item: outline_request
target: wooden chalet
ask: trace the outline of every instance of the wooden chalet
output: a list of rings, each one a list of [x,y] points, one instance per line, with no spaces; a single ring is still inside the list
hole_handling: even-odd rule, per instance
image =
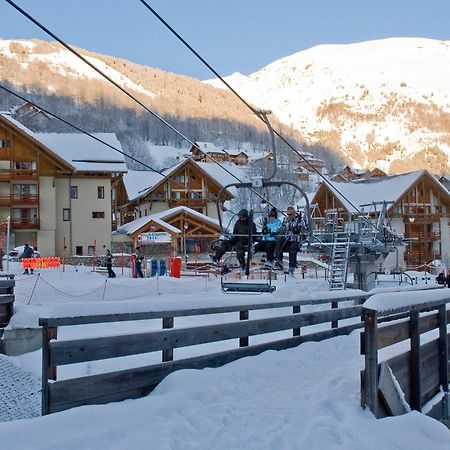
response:
[[[163,175],[147,171],[130,171],[114,183],[112,197],[114,201],[116,218],[118,225],[122,225],[133,220],[180,206],[185,206],[208,217],[217,219],[216,198],[223,185],[237,181],[218,166],[194,161],[193,159],[188,158],[173,167],[164,171]],[[224,192],[224,201],[231,200],[235,196],[229,191]]]
[[[376,217],[383,202],[388,202],[387,220],[395,231],[402,234],[409,244],[399,249],[397,254],[389,257],[391,266],[404,267],[421,266],[436,259],[441,259],[450,266],[450,231],[449,227],[450,209],[450,196],[448,191],[435,177],[425,170],[402,175],[392,176],[381,179],[362,180],[353,182],[340,182],[322,183],[311,202],[314,206],[316,217],[325,217],[329,213],[335,213],[345,221],[349,221],[356,213],[356,209],[362,210],[372,217]]]
[[[149,255],[155,254],[174,255],[183,255],[195,253],[205,253],[209,251],[211,242],[217,238],[220,232],[220,227],[218,221],[185,206],[179,206],[140,218],[118,227],[117,231],[113,236],[113,242],[123,242],[132,250],[138,245],[145,247],[144,254]],[[161,241],[151,239],[152,235],[157,238],[161,236],[168,238]]]
[[[213,143],[207,142],[195,142],[193,146],[190,151],[194,160],[209,163],[214,162],[224,162],[230,160],[229,154],[225,151],[216,147]]]
[[[87,254],[90,246],[92,252],[95,240],[102,248],[110,246],[111,215],[110,202],[111,181],[115,172],[122,172],[126,170],[123,155],[118,157],[107,151],[90,137],[80,134],[64,134],[60,133],[38,134],[31,131],[8,114],[2,113],[0,117],[0,220],[4,223],[10,217],[11,229],[11,246],[18,246],[26,242],[38,247],[41,254],[45,256],[80,254]],[[96,160],[95,151],[99,149],[100,161]],[[1,236],[2,244],[5,245],[5,236]],[[72,146],[77,149],[72,153]],[[85,153],[90,156],[85,160]],[[115,140],[116,145],[121,145]]]
[[[347,165],[343,168],[331,178],[332,181],[339,182],[354,181],[354,180],[374,178],[383,178],[387,176],[385,172],[378,168],[375,168],[371,170],[359,169],[355,169]]]
[[[224,150],[228,155],[228,160],[233,163],[237,165],[248,165],[249,161],[249,157],[248,157],[247,153],[243,152],[244,151],[236,152],[234,153],[228,150]]]

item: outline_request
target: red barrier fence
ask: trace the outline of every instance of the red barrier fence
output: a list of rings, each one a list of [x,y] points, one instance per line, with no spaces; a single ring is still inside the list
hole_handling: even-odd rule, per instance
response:
[[[22,265],[23,269],[37,269],[56,268],[60,268],[60,257],[46,257],[44,258],[26,258],[22,259]]]

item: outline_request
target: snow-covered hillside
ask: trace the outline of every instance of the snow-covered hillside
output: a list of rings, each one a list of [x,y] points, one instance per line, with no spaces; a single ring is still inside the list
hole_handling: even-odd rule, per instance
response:
[[[63,48],[55,48],[54,51],[49,52],[47,47],[43,52],[39,52],[37,42],[26,40],[15,41],[9,40],[0,40],[0,54],[6,58],[17,59],[25,68],[31,63],[41,63],[46,65],[55,72],[68,78],[91,80],[103,80],[103,77],[79,59],[74,54]],[[115,82],[123,87],[145,95],[153,99],[156,94],[145,89],[128,78],[102,61],[94,57],[86,56],[87,60],[111,78]],[[11,44],[14,49],[14,44],[26,48],[29,52],[26,59],[21,62],[18,53],[11,50]]]
[[[347,45],[321,45],[279,60],[248,76],[237,73],[225,79],[237,91],[257,106],[271,109],[281,121],[299,130],[310,143],[323,143],[343,152],[346,158],[356,166],[370,168],[377,166],[386,171],[403,172],[419,167],[438,172],[448,170],[450,147],[450,42],[416,38],[393,38]],[[210,80],[206,83],[223,88],[220,80]]]

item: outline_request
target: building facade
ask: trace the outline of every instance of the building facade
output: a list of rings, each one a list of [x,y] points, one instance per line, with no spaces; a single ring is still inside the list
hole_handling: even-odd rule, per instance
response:
[[[329,213],[335,213],[345,222],[351,221],[357,210],[362,211],[375,220],[379,215],[383,202],[387,203],[387,212],[385,220],[397,233],[402,234],[405,239],[405,245],[398,248],[395,254],[390,254],[385,264],[392,267],[413,268],[420,268],[434,260],[441,260],[446,266],[450,268],[450,231],[449,227],[450,213],[450,196],[448,191],[435,177],[425,170],[405,174],[375,179],[360,180],[353,182],[338,182],[322,183],[311,202],[316,212],[316,219],[323,218]]]
[[[94,252],[95,247],[98,253],[105,251],[111,245],[111,182],[117,174],[126,171],[123,155],[117,153],[86,135],[57,133],[41,134],[34,133],[3,112],[0,116],[0,219],[4,224],[9,218],[11,225],[11,237],[10,246],[18,246],[26,242],[38,249],[42,256],[86,255]],[[120,148],[120,144],[113,134],[96,135],[101,139]]]

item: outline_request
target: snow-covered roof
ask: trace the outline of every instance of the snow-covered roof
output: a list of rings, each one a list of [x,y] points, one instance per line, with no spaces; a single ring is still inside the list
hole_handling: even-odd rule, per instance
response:
[[[225,154],[226,152],[222,149],[217,148],[213,143],[209,142],[200,142],[196,141],[195,143],[203,153],[209,153],[213,152],[216,153],[221,153]]]
[[[376,179],[360,180],[352,182],[335,182],[329,181],[327,185],[333,192],[347,210],[351,212],[356,212],[355,207],[373,202],[392,201],[397,201],[402,194],[417,180],[427,171],[421,170],[405,174],[387,177],[382,179]],[[353,206],[345,199],[347,199],[355,206]]]
[[[248,181],[247,170],[244,166],[239,166],[233,163],[225,162],[220,163],[220,165],[212,163],[204,162],[196,162],[196,164],[212,178],[217,181],[220,185],[225,186],[231,183],[235,183],[240,181]]]
[[[241,150],[231,150],[225,149],[227,150],[224,150],[228,155],[233,156],[238,156],[242,154],[248,156],[247,153]]]
[[[89,172],[108,172],[117,173],[126,172],[125,160],[123,155],[89,136],[81,133],[35,133],[19,122],[11,117],[10,113],[5,112],[1,112],[0,116],[12,125],[45,147],[52,153],[73,167],[76,171]],[[120,150],[122,150],[121,144],[113,133],[99,133],[93,135],[99,139]]]
[[[117,172],[122,173],[127,171],[125,163],[124,155],[85,134],[79,133],[34,133],[35,137],[42,143],[63,159],[73,165],[77,171],[88,172]],[[104,142],[122,151],[121,145],[114,133],[93,133],[94,136]]]
[[[117,233],[130,235],[134,233],[151,221],[155,222],[178,235],[181,231],[179,229],[167,223],[166,221],[177,215],[181,212],[185,213],[189,217],[195,217],[199,219],[203,222],[207,223],[220,229],[219,221],[211,218],[186,206],[178,206],[170,209],[142,217],[117,228]]]
[[[161,174],[156,172],[148,171],[138,171],[130,170],[122,177],[129,201],[144,196],[165,177],[170,177],[182,164],[186,162],[186,158],[171,167],[161,171]],[[239,181],[230,174],[233,174],[241,180],[246,180],[243,168],[232,163],[221,163],[220,165],[211,163],[198,162],[189,157],[190,162],[200,168],[210,177],[216,181],[219,185],[223,186],[235,182]],[[234,192],[231,188],[230,192]]]
[[[127,194],[129,201],[133,200],[142,196],[152,187],[164,178],[161,174],[147,170],[140,171],[132,170],[128,170],[123,176],[123,181]],[[165,174],[166,170],[161,172]]]

